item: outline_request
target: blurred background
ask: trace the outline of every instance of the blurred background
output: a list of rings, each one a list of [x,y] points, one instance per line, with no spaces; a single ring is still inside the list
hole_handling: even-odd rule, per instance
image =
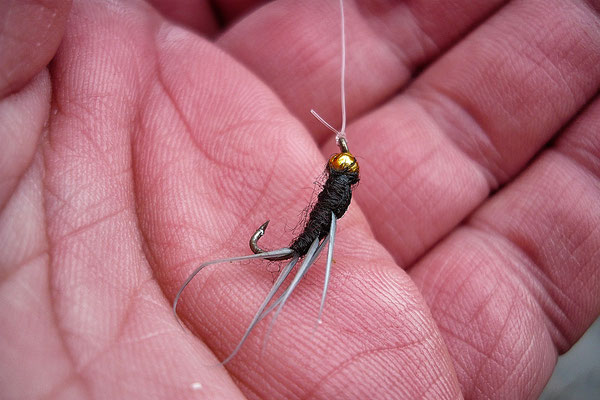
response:
[[[556,368],[552,376],[540,398],[542,400],[600,400],[600,318],[593,325],[573,348],[567,353],[559,358]]]

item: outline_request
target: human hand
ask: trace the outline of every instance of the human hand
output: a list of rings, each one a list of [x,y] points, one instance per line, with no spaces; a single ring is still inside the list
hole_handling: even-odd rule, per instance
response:
[[[257,4],[219,2],[222,30],[207,6],[153,0],[156,7],[198,33],[173,25],[142,1],[74,1],[67,23],[68,5],[58,0],[44,8],[15,1],[3,10],[12,12],[0,41],[14,45],[2,60],[0,117],[3,139],[0,232],[2,391],[6,398],[68,397],[137,398],[459,398],[536,398],[551,374],[558,353],[568,350],[600,312],[600,200],[600,102],[600,21],[595,2],[523,0],[519,2],[419,1],[404,3],[366,1],[346,4],[348,47],[347,93],[349,143],[361,166],[361,181],[347,215],[339,221],[334,264],[323,324],[314,330],[323,278],[322,269],[313,268],[287,303],[263,354],[261,348],[268,323],[259,324],[238,355],[224,368],[209,367],[230,354],[273,280],[263,263],[220,265],[202,272],[185,292],[178,311],[193,335],[178,326],[169,305],[186,275],[203,260],[248,253],[247,240],[257,226],[271,218],[264,247],[279,247],[292,239],[285,229],[296,224],[332,146],[332,136],[307,113],[313,107],[331,123],[339,113],[339,24],[337,2],[272,2],[250,13]]]

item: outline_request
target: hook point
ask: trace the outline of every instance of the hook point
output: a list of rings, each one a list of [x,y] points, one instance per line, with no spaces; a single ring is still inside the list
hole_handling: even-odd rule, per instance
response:
[[[268,220],[262,224],[258,229],[258,230],[263,231],[263,233],[263,235],[265,230],[266,232],[266,229],[270,221],[271,220]]]

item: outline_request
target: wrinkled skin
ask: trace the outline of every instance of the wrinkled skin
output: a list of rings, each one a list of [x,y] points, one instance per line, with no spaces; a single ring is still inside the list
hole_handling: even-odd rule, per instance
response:
[[[188,329],[179,328],[169,306],[184,277],[204,259],[247,254],[247,239],[269,217],[272,222],[262,244],[269,248],[288,244],[334,143],[332,135],[309,116],[311,107],[339,126],[339,16],[336,1],[215,1],[212,9],[204,1],[11,1],[3,2],[0,56],[0,207],[0,387],[3,399],[138,398],[313,398],[480,398],[535,399],[549,379],[558,355],[568,350],[600,313],[600,295],[600,2],[592,0],[441,1],[347,1],[349,142],[361,165],[361,180],[348,213],[339,222],[331,284],[323,324],[314,330],[323,278],[323,259],[310,271],[284,309],[261,355],[268,323],[261,323],[236,357],[225,368],[213,366],[233,349],[273,280],[274,265],[263,262],[219,265],[203,271],[185,292],[178,312]]]

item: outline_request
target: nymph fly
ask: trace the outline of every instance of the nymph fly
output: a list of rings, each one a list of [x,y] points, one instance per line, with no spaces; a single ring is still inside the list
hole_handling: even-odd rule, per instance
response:
[[[266,297],[253,318],[237,346],[221,364],[227,363],[239,350],[257,323],[274,310],[273,323],[288,299],[302,278],[316,261],[327,243],[328,246],[324,285],[319,312],[318,322],[321,322],[330,276],[336,232],[337,220],[342,217],[350,205],[353,186],[359,182],[359,168],[357,160],[349,150],[345,134],[346,122],[345,91],[345,42],[343,0],[340,0],[342,49],[341,77],[342,125],[339,131],[326,122],[314,110],[310,111],[316,118],[336,134],[336,139],[340,152],[331,156],[326,165],[327,178],[302,232],[289,246],[267,252],[259,247],[258,241],[264,234],[269,222],[269,220],[258,228],[250,240],[250,247],[254,254],[250,255],[213,260],[203,263],[193,271],[182,285],[174,299],[173,310],[176,316],[177,303],[183,291],[193,278],[205,267],[214,264],[254,259],[258,258],[274,261],[289,260],[280,273]],[[301,259],[301,263],[292,280],[279,297],[273,301],[277,293],[292,270]]]

